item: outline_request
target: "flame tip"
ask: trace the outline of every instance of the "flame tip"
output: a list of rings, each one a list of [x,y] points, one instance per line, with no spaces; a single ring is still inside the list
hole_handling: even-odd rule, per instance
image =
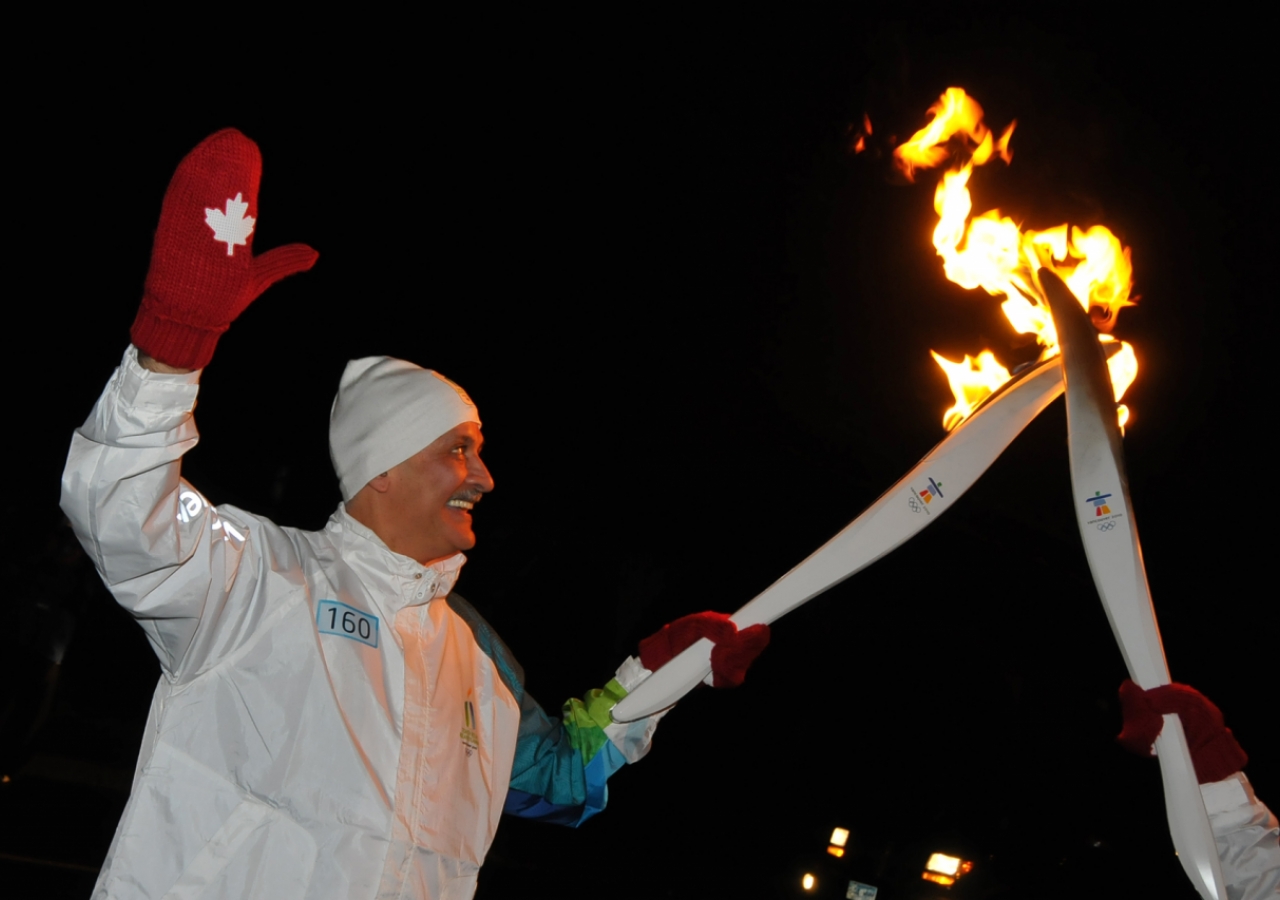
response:
[[[1138,298],[1132,295],[1132,254],[1106,226],[1094,225],[1086,229],[1066,223],[1043,231],[1027,230],[995,208],[974,217],[968,183],[975,167],[988,163],[994,155],[1011,164],[1010,140],[1018,121],[1012,120],[996,140],[982,120],[982,107],[961,88],[948,88],[929,109],[930,122],[894,151],[894,162],[910,182],[916,169],[931,168],[963,150],[968,154],[942,175],[935,192],[934,205],[939,218],[932,237],[947,278],[966,289],[983,288],[989,295],[1003,296],[1002,309],[1017,333],[1033,334],[1042,347],[1041,361],[1058,354],[1056,331],[1041,292],[1039,271],[1043,266],[1059,276],[1100,328],[1109,332],[1123,307],[1135,305]],[[973,408],[1011,376],[987,349],[975,359],[966,355],[963,362],[953,362],[931,350],[934,359],[946,374],[957,403],[944,415],[944,426],[949,432],[972,413]],[[1108,360],[1117,401],[1135,378],[1138,364],[1130,346],[1126,344]]]

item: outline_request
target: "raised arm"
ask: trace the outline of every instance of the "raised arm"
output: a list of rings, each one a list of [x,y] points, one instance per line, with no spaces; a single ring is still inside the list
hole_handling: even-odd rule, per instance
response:
[[[61,504],[84,548],[116,600],[140,620],[167,674],[173,676],[180,670],[212,582],[211,537],[214,523],[224,535],[234,534],[217,521],[204,498],[180,477],[180,457],[199,440],[191,412],[198,388],[198,372],[159,374],[141,367],[136,349],[129,347],[86,422],[74,434],[63,478]],[[243,542],[238,540],[232,554],[239,558]],[[243,527],[233,531],[243,537]]]
[[[205,140],[181,162],[166,192],[140,308],[132,328],[133,343],[83,426],[74,435],[63,479],[62,506],[98,571],[119,602],[139,619],[170,678],[191,676],[241,638],[256,617],[254,580],[269,563],[252,533],[270,524],[234,510],[217,511],[180,476],[180,458],[199,440],[192,415],[200,373],[230,322],[272,282],[314,264],[316,252],[302,245],[290,245],[255,258],[250,252],[262,161],[255,145],[236,130],[224,130]]]

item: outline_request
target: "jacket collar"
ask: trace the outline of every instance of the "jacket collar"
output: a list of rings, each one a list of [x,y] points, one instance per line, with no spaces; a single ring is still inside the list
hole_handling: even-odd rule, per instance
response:
[[[391,550],[376,533],[350,515],[341,502],[328,523],[327,530],[333,532],[341,545],[344,561],[363,570],[375,581],[389,581],[390,596],[379,598],[387,613],[393,615],[404,607],[424,604],[448,596],[467,558],[460,552],[426,566],[409,557]]]

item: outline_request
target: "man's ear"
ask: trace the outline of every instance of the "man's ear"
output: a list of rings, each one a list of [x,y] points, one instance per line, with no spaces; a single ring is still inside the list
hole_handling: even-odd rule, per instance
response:
[[[386,493],[390,487],[390,480],[388,472],[384,472],[369,481],[367,486],[379,493]]]

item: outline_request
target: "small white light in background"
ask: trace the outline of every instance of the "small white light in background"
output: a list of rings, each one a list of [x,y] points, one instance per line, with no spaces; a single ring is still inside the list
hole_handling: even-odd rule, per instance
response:
[[[959,870],[962,861],[959,858],[940,853],[933,853],[929,858],[926,864],[927,871],[935,872],[950,876],[955,876]]]

